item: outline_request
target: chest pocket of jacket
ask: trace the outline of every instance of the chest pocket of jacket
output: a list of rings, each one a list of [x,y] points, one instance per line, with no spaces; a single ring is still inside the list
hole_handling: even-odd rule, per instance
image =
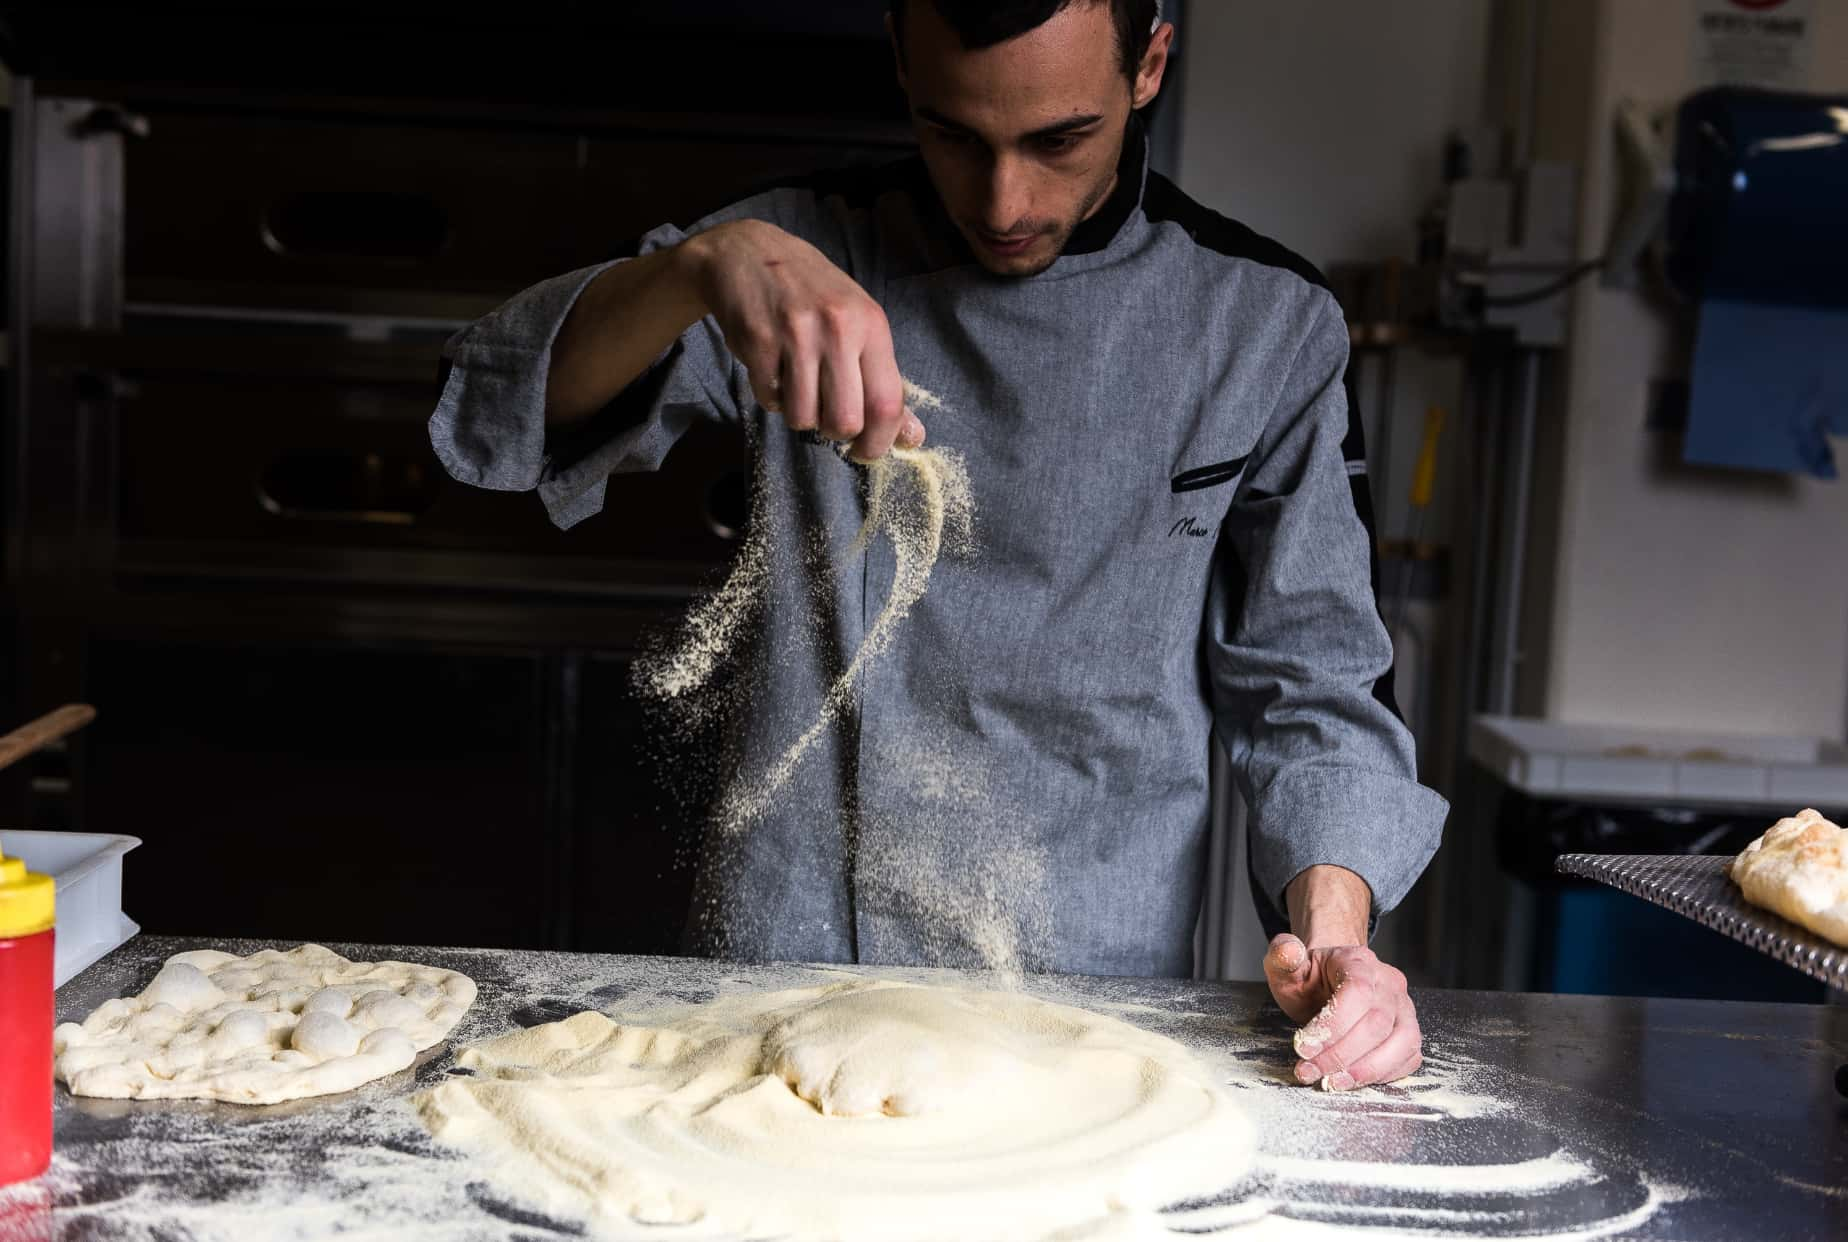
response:
[[[1249,458],[1245,456],[1219,463],[1186,470],[1171,478],[1171,492],[1176,495],[1234,483],[1242,474]]]

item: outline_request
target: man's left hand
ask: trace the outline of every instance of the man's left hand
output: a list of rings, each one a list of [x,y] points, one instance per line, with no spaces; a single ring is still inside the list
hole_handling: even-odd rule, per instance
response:
[[[1343,1090],[1394,1080],[1416,1072],[1421,1063],[1421,1035],[1404,974],[1381,961],[1365,943],[1371,893],[1359,877],[1341,868],[1317,866],[1296,877],[1285,894],[1293,926],[1300,934],[1281,934],[1272,941],[1264,960],[1265,977],[1280,1008],[1301,1027],[1294,1039],[1297,1081]]]

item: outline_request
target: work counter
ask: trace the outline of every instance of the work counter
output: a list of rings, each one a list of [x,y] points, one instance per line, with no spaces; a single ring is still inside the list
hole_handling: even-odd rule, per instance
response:
[[[1171,1215],[1177,1233],[1239,1235],[1235,1223],[1266,1213],[1354,1229],[1355,1238],[1403,1235],[1519,1237],[1540,1234],[1694,1240],[1756,1238],[1837,1242],[1848,1237],[1848,1103],[1834,1083],[1848,1059],[1848,1008],[1445,991],[1417,991],[1428,1065],[1407,1083],[1336,1096],[1292,1084],[1289,1026],[1258,985],[1159,980],[1029,979],[1027,989],[1061,1002],[1100,1007],[1225,1060],[1260,1132],[1260,1156],[1218,1203],[1184,1205]],[[424,1053],[413,1068],[347,1094],[270,1107],[77,1099],[57,1088],[54,1167],[38,1182],[0,1192],[0,1239],[319,1237],[353,1229],[404,1238],[581,1237],[579,1222],[549,1220],[489,1184],[465,1157],[432,1142],[405,1101],[447,1075],[460,1045],[590,1008],[647,1007],[746,986],[800,986],[830,977],[814,968],[580,954],[331,944],[353,960],[407,959],[465,972],[480,984],[479,999],[449,1040]],[[138,937],[59,989],[58,1020],[79,1020],[105,999],[140,991],[171,953],[209,946],[241,954],[286,945]],[[941,980],[939,972],[880,972]]]

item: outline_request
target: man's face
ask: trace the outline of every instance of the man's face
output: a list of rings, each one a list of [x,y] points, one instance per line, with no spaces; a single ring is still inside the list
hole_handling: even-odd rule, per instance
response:
[[[1123,74],[1110,3],[1076,0],[1036,29],[992,47],[968,51],[928,0],[910,0],[899,79],[908,96],[924,160],[947,211],[984,267],[999,275],[1030,276],[1045,270],[1057,259],[1075,228],[1098,209],[1112,191],[1129,114],[1152,99],[1158,90],[1172,28],[1158,32],[1134,84]]]

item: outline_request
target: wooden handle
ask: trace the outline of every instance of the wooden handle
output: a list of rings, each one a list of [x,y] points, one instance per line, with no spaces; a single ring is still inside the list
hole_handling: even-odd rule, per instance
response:
[[[47,745],[68,735],[92,721],[96,716],[95,708],[86,704],[71,704],[59,708],[17,729],[0,737],[0,768],[4,768]]]

